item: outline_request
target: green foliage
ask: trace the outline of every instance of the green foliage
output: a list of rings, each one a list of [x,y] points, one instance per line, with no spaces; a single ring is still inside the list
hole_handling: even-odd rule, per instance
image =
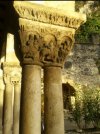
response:
[[[83,102],[83,116],[86,123],[92,122],[94,127],[99,128],[100,128],[100,90],[99,89],[95,90],[91,89],[93,90],[88,90],[84,91]]]
[[[97,68],[98,66],[99,73],[100,75],[100,57],[96,62]],[[99,51],[99,53],[100,53],[100,52]]]
[[[95,89],[97,90],[91,89],[83,89],[83,92],[80,94],[78,93],[75,98],[76,98],[76,102],[72,109],[72,115],[73,119],[76,123],[79,128],[83,127],[81,125],[82,120],[83,120],[86,127],[87,123],[89,126],[89,123],[92,123],[95,129],[96,128],[100,128],[100,89]]]
[[[84,43],[85,42],[89,42],[89,40],[92,34],[99,34],[100,36],[100,17],[99,16],[97,17],[93,17],[87,18],[87,22],[84,24],[77,30],[76,35],[75,37],[76,41]]]
[[[75,36],[76,42],[81,42],[83,43],[88,42],[92,39],[90,38],[92,34],[96,34],[95,33],[100,35],[100,5],[99,7],[100,2],[98,1],[94,1],[94,4],[91,5],[90,8],[92,12],[93,13],[89,14],[87,12],[87,19],[86,23],[85,23],[76,31],[76,35]],[[84,6],[85,3],[86,5],[86,1],[82,2],[84,1],[76,1],[76,10],[79,11],[79,7],[80,8]]]
[[[80,94],[82,93],[79,91],[77,91],[75,97],[75,105],[72,106],[72,112],[71,110],[72,118],[76,123],[79,129],[81,129],[82,115],[82,99]]]

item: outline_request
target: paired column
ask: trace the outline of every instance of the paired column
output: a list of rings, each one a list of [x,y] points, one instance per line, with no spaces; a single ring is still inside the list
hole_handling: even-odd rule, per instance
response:
[[[67,55],[72,47],[73,39],[72,40],[73,35],[72,34],[70,38],[67,30],[66,28],[63,32],[62,30],[55,26],[55,28],[49,27],[48,28],[46,24],[39,25],[41,24],[38,25],[34,22],[26,20],[20,18],[19,20],[20,24],[20,28],[19,32],[21,44],[22,60],[22,80],[21,101],[21,113],[20,130],[20,134],[41,134],[41,64],[43,65],[44,73],[44,130],[45,134],[64,134],[64,121],[63,104],[62,91],[61,68]]]
[[[62,89],[62,84],[61,75],[62,77],[61,69],[60,67],[50,66],[44,68],[44,114],[45,130],[45,134],[64,134],[64,119],[63,106]]]
[[[21,74],[21,70],[20,66],[16,63],[8,62],[10,63],[5,62],[3,65],[4,77],[5,86],[4,95],[4,112],[3,119],[4,117],[3,126],[3,134],[19,134],[19,120],[20,104],[20,90],[21,92],[20,84]]]

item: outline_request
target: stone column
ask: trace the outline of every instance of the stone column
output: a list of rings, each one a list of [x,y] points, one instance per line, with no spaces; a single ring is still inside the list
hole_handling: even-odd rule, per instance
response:
[[[40,134],[41,132],[41,67],[37,65],[25,65],[23,68],[22,85],[21,102],[21,123],[20,130],[21,128],[20,134]]]
[[[1,134],[3,126],[2,122],[3,123],[2,121],[3,117],[3,101],[4,89],[1,88],[0,91],[0,134]],[[1,79],[0,81],[1,83]]]
[[[44,76],[45,78],[45,99],[47,102],[45,101],[45,114],[44,112],[45,120],[45,134],[64,134],[63,112],[61,84],[61,68],[63,65],[65,59],[68,54],[73,46],[73,43],[75,31],[86,18],[86,16],[75,13],[71,11],[66,13],[64,9],[60,11],[56,8],[43,6],[26,2],[20,3],[22,2],[14,2],[14,7],[19,16],[19,32],[21,44],[20,49],[21,47],[22,56],[23,76],[22,80],[21,105],[21,115],[20,130],[20,134],[39,134],[41,133],[40,126],[41,122],[40,121],[40,112],[41,114],[40,107],[41,107],[40,98],[38,94],[40,87],[40,73],[39,69],[41,65],[39,64],[41,63],[43,64],[44,70],[46,76]],[[51,100],[51,104],[49,98],[54,98],[54,96],[57,98]],[[53,71],[57,71],[56,72],[58,78],[55,78],[55,72]],[[51,128],[51,123],[55,125]],[[56,112],[55,108],[56,107],[59,110],[57,111]],[[54,82],[50,77],[52,74],[52,79],[54,79]],[[46,77],[48,80],[47,79],[48,85],[46,83]],[[52,103],[56,104],[55,105],[54,108]],[[36,121],[36,117],[38,112],[38,116]],[[60,108],[57,107],[59,103],[60,107]],[[36,96],[38,96],[38,99],[36,99]],[[61,119],[58,117],[60,115]],[[57,121],[61,121],[59,122],[57,124]],[[37,82],[37,78],[38,80],[38,85]],[[58,82],[55,80],[58,79]],[[34,101],[33,105],[31,102],[33,102]],[[51,74],[49,72],[50,70]]]
[[[3,65],[4,80],[5,84],[4,99],[4,112],[3,119],[4,117],[3,128],[3,134],[12,134],[13,130],[13,120],[17,120],[13,118],[13,104],[16,105],[16,109],[18,108],[16,104],[12,103],[16,101],[14,101],[14,82],[18,82],[20,80],[17,78],[21,78],[21,69],[18,63],[10,62],[6,63],[8,62],[4,62]],[[15,118],[15,114],[16,114],[14,110],[14,116]],[[19,88],[18,90],[20,90],[20,86]],[[16,96],[16,98],[18,97],[20,96]],[[17,104],[20,102],[16,102]],[[15,89],[16,91],[17,89],[17,88]],[[14,107],[15,109],[15,106]]]
[[[3,134],[12,134],[12,130],[13,120],[13,106],[12,102],[13,92],[13,86],[10,81],[10,78],[9,80],[5,80],[5,84],[4,99],[4,120],[3,124],[4,122],[3,129]]]
[[[21,90],[20,81],[19,77],[18,79],[15,78],[16,81],[13,81],[14,85],[14,101],[13,114],[13,134],[19,134],[19,127],[20,113],[20,96]]]
[[[3,71],[0,67],[0,134],[2,133],[3,123],[3,106],[4,94],[4,90],[5,88],[3,78]]]
[[[64,134],[64,120],[63,103],[62,86],[62,69],[61,69],[64,63],[66,57],[71,49],[73,45],[73,39],[69,36],[64,35],[60,37],[59,36],[59,40],[53,35],[46,35],[44,38],[44,44],[46,44],[49,48],[51,44],[50,53],[45,53],[47,52],[48,52],[46,47],[44,45],[44,50],[45,52],[43,60],[44,64],[44,126],[45,124],[44,128],[45,134]],[[52,48],[53,46],[53,50]]]
[[[21,28],[19,32],[20,34],[21,44],[22,50],[21,48],[23,58],[22,65],[22,81],[21,98],[21,104],[20,127],[20,134],[41,134],[41,64],[39,61],[39,48],[40,42],[39,40],[40,38],[38,34],[32,31],[28,31],[29,29],[26,30]]]
[[[45,134],[64,134],[64,119],[63,106],[62,89],[62,82],[61,78],[62,74],[61,71],[61,67],[57,67],[49,66],[50,67],[45,67],[44,72],[44,102],[45,106],[44,111],[45,115],[44,113],[45,129]]]

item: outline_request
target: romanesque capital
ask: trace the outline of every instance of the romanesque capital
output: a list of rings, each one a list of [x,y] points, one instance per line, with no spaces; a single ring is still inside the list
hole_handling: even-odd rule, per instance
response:
[[[82,14],[75,12],[66,12],[66,13],[62,10],[59,11],[59,9],[48,7],[47,7],[43,5],[36,4],[25,2],[14,2],[14,7],[19,16],[19,32],[21,44],[21,50],[23,59],[22,63],[25,64],[32,64],[36,65],[36,64],[44,66],[49,65],[51,65],[62,66],[67,56],[71,50],[73,46],[74,40],[74,35],[76,30],[80,25],[86,21],[86,16],[83,14]]]
[[[40,22],[37,22],[23,19],[19,19],[20,28],[19,32],[21,44],[21,49],[23,60],[23,64],[31,64],[52,65],[50,64],[60,66],[64,63],[66,57],[69,53],[71,50],[73,46],[74,40],[74,34],[75,30],[73,29],[59,26],[55,26],[51,25],[51,26],[48,24],[44,24]]]
[[[4,79],[4,83],[7,84],[15,84],[19,83],[20,85],[21,81],[21,73],[22,71],[20,65],[19,65],[15,63],[10,63],[4,62],[3,65],[3,72],[4,76],[3,74]]]

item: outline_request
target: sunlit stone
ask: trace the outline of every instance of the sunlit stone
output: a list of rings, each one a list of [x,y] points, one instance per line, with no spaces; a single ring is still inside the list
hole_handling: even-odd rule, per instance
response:
[[[74,11],[75,9],[75,1],[28,1],[30,2],[40,4],[42,4],[49,7],[53,7],[56,8],[67,11],[68,10]]]

